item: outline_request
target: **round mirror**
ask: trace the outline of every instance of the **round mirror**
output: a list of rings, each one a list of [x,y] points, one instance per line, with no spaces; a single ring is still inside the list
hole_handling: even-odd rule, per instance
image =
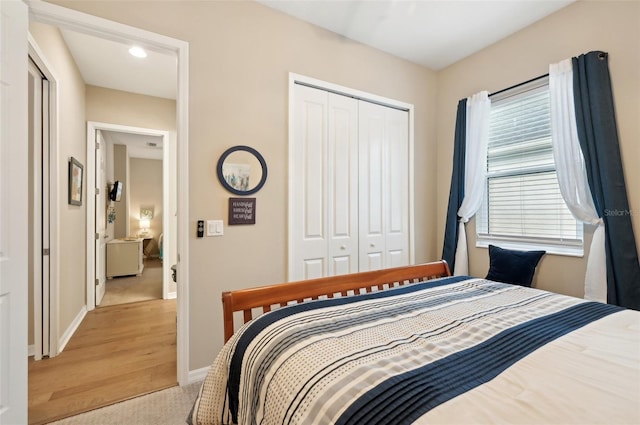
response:
[[[252,148],[247,146],[235,146],[228,149],[223,153],[218,161],[217,170],[218,178],[220,182],[228,191],[237,195],[249,195],[255,193],[260,190],[266,181],[267,175],[267,168],[265,160],[259,152]]]

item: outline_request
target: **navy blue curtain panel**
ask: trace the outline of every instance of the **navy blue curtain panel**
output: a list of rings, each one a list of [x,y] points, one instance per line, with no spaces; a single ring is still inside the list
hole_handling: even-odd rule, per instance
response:
[[[603,217],[606,233],[605,245],[607,261],[607,303],[640,311],[640,266],[631,219],[633,213],[629,207],[620,151],[608,62],[608,53],[595,51],[572,59],[574,79],[574,94],[578,135],[587,170],[587,175],[597,212]]]
[[[459,101],[457,111],[454,141],[453,167],[445,230],[442,258],[448,262],[452,274],[455,267],[455,255],[457,247],[458,237],[458,217],[457,212],[460,207],[464,197],[465,169],[466,139],[466,110],[467,100],[466,98]]]

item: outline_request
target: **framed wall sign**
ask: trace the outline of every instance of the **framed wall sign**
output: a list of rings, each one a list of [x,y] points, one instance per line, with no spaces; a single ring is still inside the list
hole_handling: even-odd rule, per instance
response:
[[[68,180],[68,204],[73,205],[82,205],[83,180],[83,165],[79,161],[72,157],[71,157],[69,161]]]
[[[229,198],[229,211],[228,224],[232,225],[255,224],[256,215],[256,198]]]

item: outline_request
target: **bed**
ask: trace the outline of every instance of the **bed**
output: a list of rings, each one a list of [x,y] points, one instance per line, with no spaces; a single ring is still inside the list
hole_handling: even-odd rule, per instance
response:
[[[212,364],[187,421],[194,424],[425,424],[516,423],[529,424],[640,423],[640,313],[541,290],[465,276],[450,276],[446,262],[441,262],[297,282],[222,293],[226,344]]]

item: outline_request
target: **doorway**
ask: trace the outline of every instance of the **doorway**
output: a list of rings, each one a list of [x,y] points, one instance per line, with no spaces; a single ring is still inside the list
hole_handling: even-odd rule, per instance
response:
[[[128,40],[144,46],[152,46],[156,50],[160,50],[174,55],[178,68],[176,109],[177,125],[173,156],[182,160],[176,166],[176,175],[171,178],[177,186],[178,209],[176,206],[176,258],[179,258],[177,270],[177,280],[182,283],[176,289],[177,305],[177,372],[179,385],[188,384],[188,305],[187,301],[188,285],[188,176],[187,168],[188,146],[188,43],[160,35],[103,19],[97,19],[88,15],[43,2],[31,2],[29,6],[30,18],[34,21],[50,24],[58,27],[119,41]],[[60,277],[56,261],[52,259],[52,282]],[[52,233],[60,229],[60,220],[52,218]],[[51,322],[52,332],[59,333],[58,325]],[[51,170],[56,177],[60,177],[60,170]],[[87,236],[87,245],[89,240],[94,241],[93,234]],[[57,318],[58,312],[52,312],[52,320]],[[52,161],[56,163],[61,160],[57,158]]]
[[[88,172],[94,176],[95,186],[99,189],[94,200],[88,200],[88,210],[95,210],[93,223],[87,222],[87,233],[96,235],[94,247],[88,246],[87,253],[87,304],[90,308],[153,299],[172,299],[177,297],[177,288],[171,277],[171,266],[176,263],[176,230],[177,224],[175,184],[171,184],[176,172],[175,143],[168,131],[94,122],[89,122],[87,136]],[[116,182],[121,188],[115,193]]]
[[[116,323],[121,324],[124,319],[129,320],[130,325],[125,332],[135,332],[141,330],[146,336],[151,334],[150,329],[132,329],[138,327],[142,324],[155,324],[160,328],[161,316],[165,318],[169,316],[169,320],[162,321],[162,328],[167,330],[164,334],[169,336],[169,340],[161,340],[147,341],[142,347],[129,347],[128,361],[139,360],[127,366],[127,362],[115,357],[128,341],[124,341],[119,344],[117,349],[113,347],[105,348],[100,357],[105,360],[112,360],[118,367],[99,368],[105,371],[106,375],[101,375],[101,382],[110,379],[123,379],[124,375],[129,376],[133,374],[135,370],[144,371],[144,364],[139,357],[155,353],[162,353],[162,360],[164,375],[168,378],[162,380],[160,388],[168,384],[175,385],[177,372],[176,354],[176,300],[170,300],[173,307],[163,311],[156,309],[155,315],[142,318],[130,319],[131,315],[136,313],[129,309],[120,311],[117,316],[118,320],[100,320],[97,325],[89,328],[89,332],[94,334],[87,340],[86,327],[85,323],[90,321],[105,317],[104,314],[92,314],[96,301],[93,297],[93,303],[87,300],[84,293],[87,283],[92,284],[94,279],[86,282],[81,278],[76,280],[82,287],[75,286],[71,288],[75,293],[80,292],[82,309],[71,324],[66,320],[62,321],[63,325],[64,342],[59,344],[58,352],[51,351],[49,357],[57,357],[38,362],[29,362],[29,369],[30,396],[29,405],[30,422],[34,419],[34,423],[38,423],[37,417],[47,420],[53,418],[48,416],[53,409],[49,407],[61,403],[62,397],[59,384],[62,383],[70,389],[73,384],[76,391],[78,386],[85,388],[92,388],[92,392],[110,390],[111,395],[92,393],[86,393],[87,401],[100,400],[98,405],[88,404],[80,409],[97,407],[101,404],[113,402],[159,388],[154,380],[152,387],[129,386],[129,388],[119,385],[111,389],[102,383],[95,382],[95,374],[92,367],[86,365],[87,361],[91,361],[91,357],[86,355],[74,361],[67,360],[73,353],[77,353],[80,348],[87,346],[87,341],[90,347],[101,348],[107,343],[99,343],[93,337],[101,337],[113,330]],[[105,199],[100,197],[94,197],[95,189],[98,189],[98,195],[106,195],[107,191],[89,177],[95,176],[94,164],[96,151],[94,140],[90,139],[91,147],[84,152],[74,145],[70,147],[63,143],[60,149],[61,153],[71,153],[78,163],[84,164],[83,180],[84,189],[81,201],[75,204],[61,202],[52,207],[60,212],[61,216],[68,214],[74,214],[73,230],[82,232],[80,242],[73,247],[74,251],[67,251],[67,258],[87,255],[90,257],[94,255],[90,249],[83,250],[82,242],[86,240],[85,235],[86,231],[84,222],[80,221],[81,215],[85,215],[88,223],[94,226],[94,221],[90,219],[92,212],[96,210],[95,205],[96,199]],[[53,35],[46,42],[56,42],[60,47],[65,45],[63,37],[51,26],[37,28],[34,24],[34,37],[33,44],[36,45],[36,39],[43,40],[43,35]],[[89,97],[84,92],[82,96],[68,97],[61,98],[67,107],[71,107],[74,101],[77,105],[78,114],[80,124],[85,124],[83,120],[87,110],[84,105]],[[57,292],[53,287],[50,292],[60,294],[59,311],[69,316],[69,312],[74,315],[78,310],[78,305],[70,309],[62,302],[70,293],[69,286],[60,285]],[[81,276],[86,276],[84,261],[74,261],[72,267],[76,267],[80,272]],[[87,84],[79,79],[72,79],[63,72],[58,75],[62,78],[83,86]],[[162,140],[167,139],[167,146],[171,145],[168,131],[163,132],[155,131]],[[50,372],[61,374],[59,378],[47,383],[46,378]],[[175,123],[176,108],[175,101],[171,101],[172,106],[169,110],[172,116],[172,122]],[[68,414],[80,412],[75,407],[64,406],[63,411]],[[66,187],[66,175],[58,173],[63,175],[51,179],[64,182],[62,187]],[[73,383],[63,383],[63,376],[75,376]],[[51,55],[55,65],[65,64],[57,56]],[[167,148],[167,156],[175,162],[175,148],[172,155],[168,154],[172,151]],[[79,392],[72,393],[74,406],[78,399]],[[165,186],[165,180],[169,181],[169,177],[164,178],[161,172],[160,184]],[[69,223],[61,223],[57,225],[64,229],[69,227]],[[137,358],[133,350],[143,350]],[[43,188],[33,190],[35,192],[45,192]],[[150,131],[133,128],[141,133]],[[69,342],[68,349],[61,352],[63,348]],[[65,362],[73,370],[65,369]],[[84,335],[84,340],[78,342],[78,338]],[[52,296],[51,305],[55,307],[55,302]],[[142,379],[141,382],[152,382],[148,379]],[[43,389],[46,395],[36,392]],[[50,47],[44,54],[52,53]],[[60,126],[65,125],[62,117]],[[88,141],[80,140],[87,146]],[[54,157],[51,162],[59,162]],[[34,166],[35,170],[43,167]],[[176,176],[175,167],[172,174]],[[158,205],[158,211],[163,209]],[[91,232],[96,232],[94,227]],[[170,317],[173,313],[173,321]],[[171,240],[176,241],[174,236]],[[94,284],[89,287],[94,288]],[[36,306],[36,310],[41,310]],[[38,385],[33,384],[38,381]]]
[[[29,186],[30,190],[29,203],[29,240],[30,248],[29,287],[30,303],[33,307],[33,314],[29,315],[29,336],[30,354],[38,361],[50,354],[50,271],[50,198],[49,194],[50,182],[50,104],[51,84],[45,73],[50,74],[48,68],[41,62],[36,54],[32,53],[29,57],[28,72],[29,116]],[[36,60],[42,65],[37,65]]]
[[[29,66],[29,112],[28,116],[29,130],[29,300],[29,354],[37,360],[58,354],[58,329],[57,292],[51,290],[58,285],[59,252],[58,237],[58,229],[59,213],[57,208],[59,196],[58,184],[53,184],[59,174],[59,166],[55,157],[58,147],[58,115],[57,98],[58,82],[51,66],[33,39],[29,38],[28,48]]]

